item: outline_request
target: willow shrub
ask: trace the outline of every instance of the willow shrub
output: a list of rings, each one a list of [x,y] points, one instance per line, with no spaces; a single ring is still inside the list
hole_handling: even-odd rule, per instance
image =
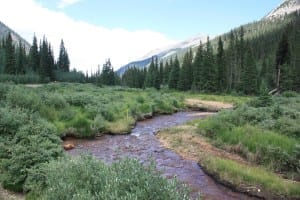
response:
[[[28,170],[58,157],[62,155],[61,140],[56,135],[56,130],[54,126],[49,123],[34,116],[25,116],[22,114],[15,113],[14,116],[18,119],[14,119],[10,122],[5,120],[10,119],[10,111],[7,111],[8,116],[0,119],[10,130],[5,132],[2,132],[0,157],[1,158],[0,165],[1,176],[0,177],[3,187],[11,190],[20,192],[24,190],[23,186],[28,176]]]
[[[28,180],[27,187],[31,192],[27,199],[58,199],[63,200],[76,199],[85,200],[102,199],[119,200],[119,199],[160,200],[170,199],[177,200],[182,200],[189,199],[189,192],[186,186],[181,184],[175,179],[169,180],[160,176],[160,175],[155,169],[155,165],[151,164],[147,166],[144,166],[136,160],[132,159],[126,159],[116,162],[111,165],[107,165],[100,161],[90,156],[82,156],[78,158],[66,158],[45,164],[40,168],[35,170],[31,170],[31,177],[40,177],[40,182]]]

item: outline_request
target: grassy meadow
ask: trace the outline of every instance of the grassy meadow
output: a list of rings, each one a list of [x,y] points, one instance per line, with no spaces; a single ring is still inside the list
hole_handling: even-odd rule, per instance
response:
[[[0,83],[0,181],[3,188],[13,191],[30,193],[29,199],[48,199],[49,184],[60,185],[61,193],[73,195],[72,199],[82,199],[82,195],[89,197],[103,196],[107,197],[111,195],[109,199],[119,199],[124,193],[128,185],[133,184],[131,194],[126,194],[124,199],[131,199],[131,195],[138,197],[146,194],[163,192],[167,195],[171,195],[176,199],[188,199],[186,192],[175,193],[174,189],[179,184],[162,180],[152,173],[152,177],[140,176],[139,184],[159,184],[165,186],[164,191],[157,187],[153,187],[150,191],[144,191],[146,185],[135,186],[132,179],[118,184],[128,184],[117,189],[116,183],[107,183],[106,188],[101,194],[92,188],[92,183],[78,192],[71,190],[76,182],[75,178],[62,183],[48,181],[59,179],[50,179],[55,176],[54,166],[63,165],[61,175],[68,171],[83,171],[88,170],[85,177],[79,177],[82,181],[86,179],[98,182],[103,180],[87,177],[99,169],[104,169],[102,176],[115,176],[117,181],[122,174],[114,174],[117,170],[108,173],[110,167],[99,163],[93,158],[88,158],[92,166],[88,166],[82,163],[85,159],[81,157],[77,160],[66,158],[62,148],[62,138],[66,136],[73,136],[81,138],[91,138],[103,134],[128,134],[136,121],[159,114],[169,114],[184,108],[184,98],[182,94],[150,89],[143,90],[120,87],[100,87],[90,84],[53,83],[42,85],[18,85],[7,83]],[[125,161],[132,168],[126,168],[129,174],[136,172],[138,167],[142,175],[143,173],[140,164],[133,160]],[[70,199],[69,195],[59,199]],[[115,167],[126,164],[118,163]],[[95,165],[100,165],[96,170]],[[148,182],[142,181],[149,178]],[[77,166],[73,163],[81,163]]]
[[[167,181],[159,176],[152,165],[144,167],[135,160],[124,160],[108,166],[92,157],[88,156],[82,156],[78,158],[70,158],[64,154],[62,147],[62,138],[69,136],[81,138],[91,138],[104,134],[126,134],[130,132],[136,121],[151,117],[157,114],[169,114],[189,107],[188,102],[192,102],[202,110],[218,110],[218,106],[233,107],[202,120],[195,120],[182,127],[171,128],[161,132],[158,137],[166,146],[189,158],[196,159],[206,172],[210,174],[220,181],[236,188],[241,191],[265,197],[299,198],[300,158],[299,122],[300,118],[300,95],[292,92],[286,92],[279,96],[243,97],[224,95],[211,95],[176,92],[163,89],[159,91],[152,89],[134,89],[122,87],[100,87],[90,84],[53,83],[41,85],[17,85],[3,82],[0,86],[0,181],[3,187],[12,191],[25,192],[27,199],[80,199],[94,199],[101,198],[118,199],[122,197],[126,199],[162,199],[166,198],[177,199],[188,199],[188,189],[175,180]],[[224,103],[211,104],[212,108],[205,104],[217,101]],[[83,179],[87,183],[80,186]],[[101,185],[100,189],[93,186]],[[154,193],[160,194],[153,198]],[[109,180],[105,177],[115,177]],[[126,194],[127,189],[132,192]]]

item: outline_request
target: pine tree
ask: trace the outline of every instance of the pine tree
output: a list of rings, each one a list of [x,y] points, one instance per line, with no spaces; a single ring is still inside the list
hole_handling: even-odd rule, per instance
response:
[[[164,64],[162,60],[161,59],[159,66],[159,70],[160,84],[164,84]]]
[[[40,46],[40,59],[39,72],[41,80],[41,81],[45,82],[49,81],[49,78],[47,72],[47,64],[48,64],[47,62],[48,58],[47,60],[48,54],[48,46],[46,42],[45,38],[44,38],[41,45]]]
[[[15,48],[13,44],[12,38],[10,33],[9,33],[6,39],[5,44],[5,60],[4,73],[9,74],[16,74],[16,63],[15,52]]]
[[[292,40],[291,44],[293,44],[293,46],[292,51],[293,49],[292,55],[293,79],[293,90],[300,92],[300,52],[300,13],[298,13],[296,20],[293,25]]]
[[[112,65],[111,66],[111,62],[109,58],[103,65],[103,66],[102,70],[101,75],[100,74],[102,84],[107,85],[114,85],[115,83],[115,77]]]
[[[225,55],[224,51],[223,42],[221,37],[219,37],[218,44],[216,59],[217,69],[218,73],[217,77],[218,85],[218,90],[221,91],[225,91],[226,89],[226,72],[227,74],[225,59]]]
[[[47,57],[47,72],[48,76],[50,79],[50,81],[54,81],[55,80],[55,76],[54,72],[55,68],[55,64],[53,52],[52,48],[49,42],[48,46]]]
[[[184,91],[190,90],[192,82],[191,81],[193,76],[192,69],[192,54],[190,49],[184,56],[183,61],[182,68],[180,69],[180,73],[178,85],[178,89]]]
[[[208,92],[215,92],[217,89],[217,79],[216,72],[217,72],[215,63],[214,59],[213,50],[210,41],[208,36],[206,46],[206,50],[204,53],[203,66],[203,74],[201,82],[201,84],[204,90]]]
[[[54,81],[55,80],[54,73],[54,58],[51,46],[47,41],[45,37],[44,37],[42,42],[40,46],[40,62],[39,71],[40,77],[42,82]]]
[[[68,72],[70,71],[69,67],[70,69],[70,63],[69,59],[68,54],[64,46],[64,44],[63,40],[61,40],[59,56],[57,64],[58,65],[58,69],[64,72]]]
[[[251,48],[249,47],[246,52],[246,59],[245,63],[244,68],[241,79],[241,83],[243,92],[248,95],[252,95],[256,93],[257,91],[257,70],[255,62]]]
[[[179,80],[180,66],[179,61],[177,55],[176,55],[174,63],[172,66],[170,74],[169,79],[168,85],[170,89],[177,89],[178,84]]]
[[[170,73],[171,69],[171,67],[168,61],[166,61],[163,74],[163,84],[166,85],[168,84],[169,80]],[[172,58],[171,59],[172,61]]]
[[[25,74],[25,64],[26,54],[24,45],[23,45],[20,40],[19,43],[17,50],[16,63],[16,74]]]
[[[241,80],[241,74],[244,69],[245,63],[245,56],[246,50],[244,38],[244,28],[245,27],[241,26],[239,32],[239,37],[237,39],[237,51],[238,59],[237,57],[238,64],[236,69],[235,70],[235,80],[236,86],[239,90],[240,86]]]
[[[5,61],[5,49],[4,45],[5,43],[3,39],[1,40],[0,41],[0,74],[3,73],[4,69]]]
[[[38,72],[39,71],[40,61],[39,53],[38,48],[37,40],[36,36],[34,36],[32,45],[29,52],[29,65],[32,69],[34,72]]]
[[[193,63],[193,76],[192,81],[193,79],[192,88],[195,91],[200,91],[202,86],[201,83],[203,72],[203,46],[201,41],[197,51],[194,62]]]
[[[235,72],[234,74],[236,63],[236,49],[235,40],[235,36],[233,31],[231,31],[229,37],[229,44],[226,57],[227,58],[227,62],[226,63],[227,67],[225,68],[229,69],[227,71],[227,85],[226,87],[228,91],[232,91],[235,87],[234,80],[235,79],[234,76]]]
[[[154,58],[153,56],[149,67],[147,71],[145,82],[145,87],[154,87],[155,73],[155,67]]]
[[[283,82],[288,81],[289,76],[290,60],[291,55],[290,54],[290,46],[288,41],[288,37],[286,32],[283,33],[276,52],[276,87],[279,91],[281,81]],[[281,77],[282,73],[284,78]]]
[[[153,78],[153,87],[157,89],[158,91],[160,88],[160,83],[161,85],[160,78],[158,63],[158,59],[156,56],[154,65]]]

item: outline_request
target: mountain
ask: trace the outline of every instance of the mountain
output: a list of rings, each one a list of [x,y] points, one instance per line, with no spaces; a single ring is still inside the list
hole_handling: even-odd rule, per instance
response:
[[[26,52],[29,52],[30,47],[31,47],[30,43],[29,43],[23,38],[18,34],[10,28],[0,21],[0,39],[7,37],[8,33],[11,33],[12,38],[15,44],[18,44],[20,40],[25,46]]]
[[[272,19],[280,17],[282,17],[298,10],[300,10],[300,0],[286,0],[280,5],[269,13],[269,14],[264,17],[264,19]]]
[[[199,45],[201,40],[202,42],[206,41],[207,36],[199,34],[193,37],[183,41],[174,45],[171,45],[164,48],[159,49],[155,49],[136,61],[131,62],[119,68],[120,69],[116,72],[121,75],[129,68],[132,67],[142,68],[146,67],[151,64],[152,57],[157,57],[158,59],[159,60],[164,59],[171,56],[176,54],[179,52],[184,51],[189,48],[193,48]]]
[[[259,21],[243,25],[245,32],[245,38],[249,39],[257,37],[268,32],[276,31],[279,26],[283,26],[288,22],[280,19],[284,17],[284,16],[294,12],[300,9],[300,0],[285,0],[285,1]],[[161,49],[157,49],[150,52],[142,58],[125,65],[120,68],[117,73],[121,75],[129,68],[134,66],[138,68],[143,68],[149,66],[152,57],[157,56],[159,60],[163,59],[166,60],[170,58],[170,56],[178,55],[179,59],[183,57],[183,55],[188,49],[192,48],[195,53],[196,48],[199,44],[201,40],[204,45],[207,36],[199,35],[196,36],[189,39],[174,45]],[[231,32],[228,32],[220,36],[225,40],[225,44]],[[211,38],[214,49],[216,48],[217,42],[217,38]],[[236,28],[232,31],[236,32],[240,29]]]

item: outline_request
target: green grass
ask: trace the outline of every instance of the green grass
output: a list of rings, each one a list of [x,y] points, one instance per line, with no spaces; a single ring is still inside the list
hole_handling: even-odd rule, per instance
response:
[[[117,87],[100,87],[90,84],[53,83],[41,85],[38,87],[28,87],[24,85],[17,85],[9,83],[0,83],[0,90],[0,181],[5,188],[16,191],[25,191],[24,184],[30,180],[33,182],[38,181],[40,177],[30,175],[28,171],[39,169],[41,164],[58,158],[63,155],[62,144],[60,138],[66,136],[75,136],[81,138],[90,138],[103,133],[124,134],[129,133],[138,117],[150,112],[151,115],[168,113],[172,113],[184,107],[182,96],[178,93],[166,93],[152,89],[142,90]]]
[[[279,197],[300,198],[300,183],[291,181],[281,178],[277,175],[272,173],[268,170],[260,167],[255,167],[243,165],[230,160],[216,157],[207,157],[201,161],[201,165],[205,167],[206,170],[213,174],[217,173],[219,177],[222,181],[226,181],[237,186],[242,185],[245,187],[254,188],[258,189],[262,192],[270,193],[274,195],[278,198]]]
[[[66,158],[45,164],[38,170],[31,171],[33,177],[41,177],[39,182],[27,181],[27,189],[31,191],[26,199],[59,199],[63,200],[76,199],[84,199],[88,200],[101,199],[105,199],[116,200],[120,199],[129,200],[135,199],[148,200],[148,199],[159,200],[171,199],[178,200],[189,200],[189,191],[185,185],[180,184],[177,180],[164,178],[157,172],[154,164],[146,165],[142,165],[139,161],[131,159],[126,159],[107,165],[100,161],[90,156],[82,156],[78,158]]]
[[[300,107],[300,95],[294,94],[287,97],[285,95],[271,98],[269,97],[259,97],[248,102],[248,105],[241,105],[233,110],[223,111],[216,115],[198,122],[198,132],[203,135],[211,139],[212,143],[224,149],[241,155],[248,160],[257,164],[261,164],[277,172],[285,173],[287,176],[294,175],[299,178],[300,162],[300,139],[299,135]]]
[[[130,132],[131,127],[135,120],[142,118],[145,114],[149,115],[162,114],[170,114],[184,107],[183,101],[184,99],[180,93],[158,91],[153,89],[142,90],[118,87],[98,87],[91,84],[49,83],[36,88],[30,88],[21,85],[3,84],[0,88],[3,93],[0,97],[4,103],[14,107],[19,107],[30,111],[35,112],[48,121],[54,124],[58,130],[58,135],[63,136],[70,134],[79,137],[92,137],[102,132],[107,133],[121,134]]]

